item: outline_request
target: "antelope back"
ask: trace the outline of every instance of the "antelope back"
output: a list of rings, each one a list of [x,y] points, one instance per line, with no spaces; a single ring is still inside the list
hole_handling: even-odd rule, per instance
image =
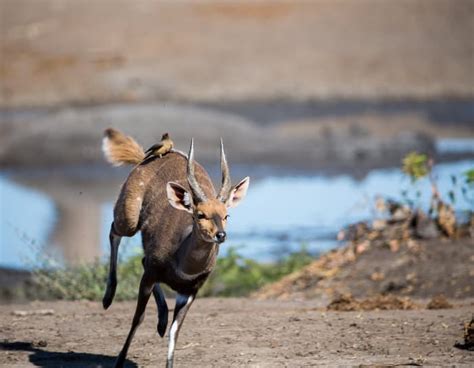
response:
[[[114,210],[114,226],[121,235],[130,236],[138,231],[142,231],[142,237],[145,253],[152,252],[155,247],[159,248],[159,254],[153,256],[160,258],[164,258],[178,246],[183,236],[192,224],[192,218],[189,214],[172,208],[167,200],[166,188],[167,182],[175,182],[190,190],[186,174],[187,157],[179,152],[171,152],[162,158],[158,158],[137,166],[132,171],[123,186]],[[195,162],[195,175],[204,193],[210,198],[214,198],[216,193],[208,174],[202,166]]]

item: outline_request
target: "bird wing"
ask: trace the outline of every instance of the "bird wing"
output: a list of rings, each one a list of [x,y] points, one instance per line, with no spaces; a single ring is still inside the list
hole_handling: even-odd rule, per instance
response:
[[[144,152],[146,153],[150,153],[155,151],[156,150],[160,149],[163,145],[163,143],[158,143],[153,145]]]

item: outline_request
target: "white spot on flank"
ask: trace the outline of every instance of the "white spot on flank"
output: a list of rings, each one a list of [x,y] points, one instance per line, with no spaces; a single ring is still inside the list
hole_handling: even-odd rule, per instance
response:
[[[139,195],[136,199],[137,201],[141,201],[142,199]]]
[[[144,182],[142,181],[140,181],[139,184],[139,186],[144,186]]]

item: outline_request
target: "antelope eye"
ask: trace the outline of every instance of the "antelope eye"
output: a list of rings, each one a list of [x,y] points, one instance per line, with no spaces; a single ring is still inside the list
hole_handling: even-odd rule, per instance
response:
[[[226,215],[224,219],[224,220],[228,220],[230,217],[230,215]]]
[[[202,213],[198,213],[197,216],[198,219],[204,219],[207,217]]]

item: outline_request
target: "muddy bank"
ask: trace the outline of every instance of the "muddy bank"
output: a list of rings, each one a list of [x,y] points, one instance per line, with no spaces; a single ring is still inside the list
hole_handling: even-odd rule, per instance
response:
[[[306,2],[252,1],[195,3],[190,1],[139,3],[123,0],[112,3],[67,2],[61,5],[52,0],[8,1],[0,4],[3,17],[1,38],[4,63],[0,67],[0,167],[22,167],[72,165],[103,162],[99,151],[101,131],[107,126],[114,126],[138,137],[144,145],[151,145],[166,129],[174,136],[179,147],[186,149],[190,135],[196,136],[198,160],[214,163],[217,156],[216,143],[221,135],[225,138],[232,162],[293,167],[306,169],[398,166],[400,159],[407,151],[416,149],[432,153],[434,137],[473,137],[472,18],[472,8],[469,1],[450,2],[445,0],[389,3],[366,0],[341,4],[330,1]]]
[[[210,162],[215,163],[218,158],[218,142],[220,137],[224,138],[227,150],[234,164],[275,165],[306,169],[323,168],[368,168],[399,165],[401,159],[408,151],[415,150],[435,154],[434,138],[441,133],[430,121],[416,115],[400,115],[390,116],[367,113],[355,116],[337,118],[333,116],[321,118],[302,115],[298,118],[291,119],[272,124],[265,124],[247,118],[243,115],[215,110],[210,108],[172,103],[156,104],[106,105],[82,107],[67,107],[55,109],[43,109],[5,114],[0,122],[0,167],[17,167],[76,165],[104,163],[100,149],[103,130],[111,125],[135,137],[146,147],[156,142],[163,132],[169,131],[179,149],[187,150],[189,137],[194,135],[198,151],[197,159],[205,163]],[[465,126],[444,127],[446,136],[470,136],[471,127]],[[278,121],[278,112],[267,111],[268,117]]]
[[[463,340],[464,323],[470,321],[473,301],[457,302],[454,309],[436,310],[350,312],[330,312],[321,309],[318,301],[305,302],[259,301],[244,299],[198,299],[189,312],[178,340],[175,364],[180,367],[258,367],[357,366],[361,365],[378,366],[419,365],[468,367],[474,364],[473,352],[456,348],[454,344]],[[99,303],[83,302],[44,302],[17,305],[0,306],[0,364],[7,366],[74,367],[95,367],[111,365],[127,334],[135,303],[115,303],[109,311],[103,311]],[[129,367],[142,366],[161,366],[165,363],[167,347],[166,339],[160,339],[156,331],[156,306],[150,301],[145,321],[138,330],[129,352]]]

